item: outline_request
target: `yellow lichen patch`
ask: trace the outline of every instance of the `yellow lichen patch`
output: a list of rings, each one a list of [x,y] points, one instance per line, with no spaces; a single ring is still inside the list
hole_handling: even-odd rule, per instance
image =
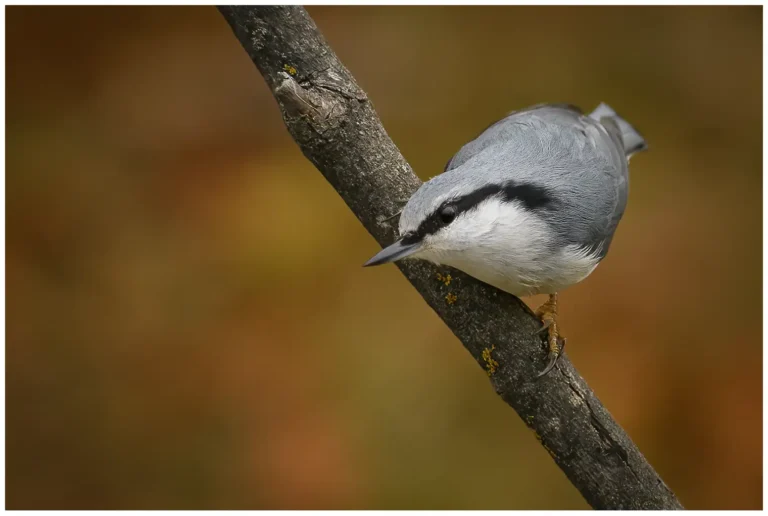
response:
[[[533,416],[527,416],[525,419],[526,423],[528,423],[531,431],[534,433],[535,437],[539,443],[541,443],[544,448],[553,458],[557,458],[553,450],[543,441],[542,437],[532,426],[534,418]]]
[[[456,295],[452,293],[448,293],[445,298],[447,303],[450,305],[453,305],[456,301],[458,299]]]
[[[290,65],[286,64],[284,64],[283,69],[291,75],[291,76],[296,75],[297,71],[298,70],[294,67]]]
[[[492,358],[491,354],[495,349],[495,344],[490,348],[485,348],[482,352],[482,357],[486,364],[486,370],[489,376],[494,374],[499,364],[496,360]]]
[[[443,275],[439,272],[435,275],[437,279],[445,284],[445,286],[449,286],[452,280],[451,274]]]

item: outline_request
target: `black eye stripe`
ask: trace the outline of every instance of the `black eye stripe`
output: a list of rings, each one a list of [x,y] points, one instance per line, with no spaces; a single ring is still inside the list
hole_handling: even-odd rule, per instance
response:
[[[528,210],[535,210],[545,208],[555,200],[548,189],[531,183],[516,183],[511,181],[503,184],[494,184],[483,187],[463,196],[445,202],[426,218],[421,223],[415,232],[404,235],[402,240],[404,244],[411,244],[419,241],[429,234],[433,234],[454,220],[460,215],[475,208],[484,201],[493,196],[499,196],[503,202],[511,202],[515,200],[522,202]],[[446,218],[447,222],[443,220],[442,211],[449,207],[453,209],[453,217]]]

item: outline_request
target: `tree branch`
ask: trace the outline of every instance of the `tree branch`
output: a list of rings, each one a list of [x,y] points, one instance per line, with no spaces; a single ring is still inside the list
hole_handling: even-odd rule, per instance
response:
[[[619,425],[612,418],[565,355],[552,372],[539,380],[535,375],[545,367],[546,353],[540,337],[534,334],[541,324],[522,301],[453,269],[435,267],[423,261],[397,263],[401,271],[464,345],[476,361],[488,374],[495,390],[519,415],[590,505],[600,509],[683,509],[680,503]],[[333,186],[368,231],[383,246],[396,239],[396,222],[390,218],[399,212],[421,183],[385,132],[368,98],[332,51],[305,10],[301,7],[231,6],[219,8],[275,96],[289,132],[303,152]]]

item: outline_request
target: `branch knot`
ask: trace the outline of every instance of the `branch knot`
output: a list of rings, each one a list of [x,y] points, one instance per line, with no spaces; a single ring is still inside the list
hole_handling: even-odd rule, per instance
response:
[[[292,76],[285,72],[279,72],[280,81],[274,90],[274,94],[278,101],[285,115],[308,117],[314,125],[321,125],[330,119],[338,117],[344,114],[345,108],[342,103],[334,99],[329,95],[325,95],[313,89],[302,87]]]

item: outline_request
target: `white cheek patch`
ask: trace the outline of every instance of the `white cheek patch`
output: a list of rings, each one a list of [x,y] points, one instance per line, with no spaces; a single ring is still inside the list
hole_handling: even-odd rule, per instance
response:
[[[491,198],[469,211],[462,214],[452,223],[435,234],[426,237],[423,257],[435,261],[446,259],[463,262],[480,260],[485,263],[502,265],[512,262],[523,268],[529,268],[545,252],[552,237],[552,232],[548,225],[535,214],[527,210],[519,202],[504,202],[497,198]]]
[[[491,247],[498,250],[511,248],[526,249],[538,248],[547,243],[551,237],[551,231],[547,224],[536,215],[522,207],[520,202],[505,202],[495,197],[482,203],[475,209],[464,214],[448,227],[443,230],[444,236],[443,240],[452,241],[454,250],[469,249],[479,245]],[[461,247],[457,249],[454,245],[458,242]]]

